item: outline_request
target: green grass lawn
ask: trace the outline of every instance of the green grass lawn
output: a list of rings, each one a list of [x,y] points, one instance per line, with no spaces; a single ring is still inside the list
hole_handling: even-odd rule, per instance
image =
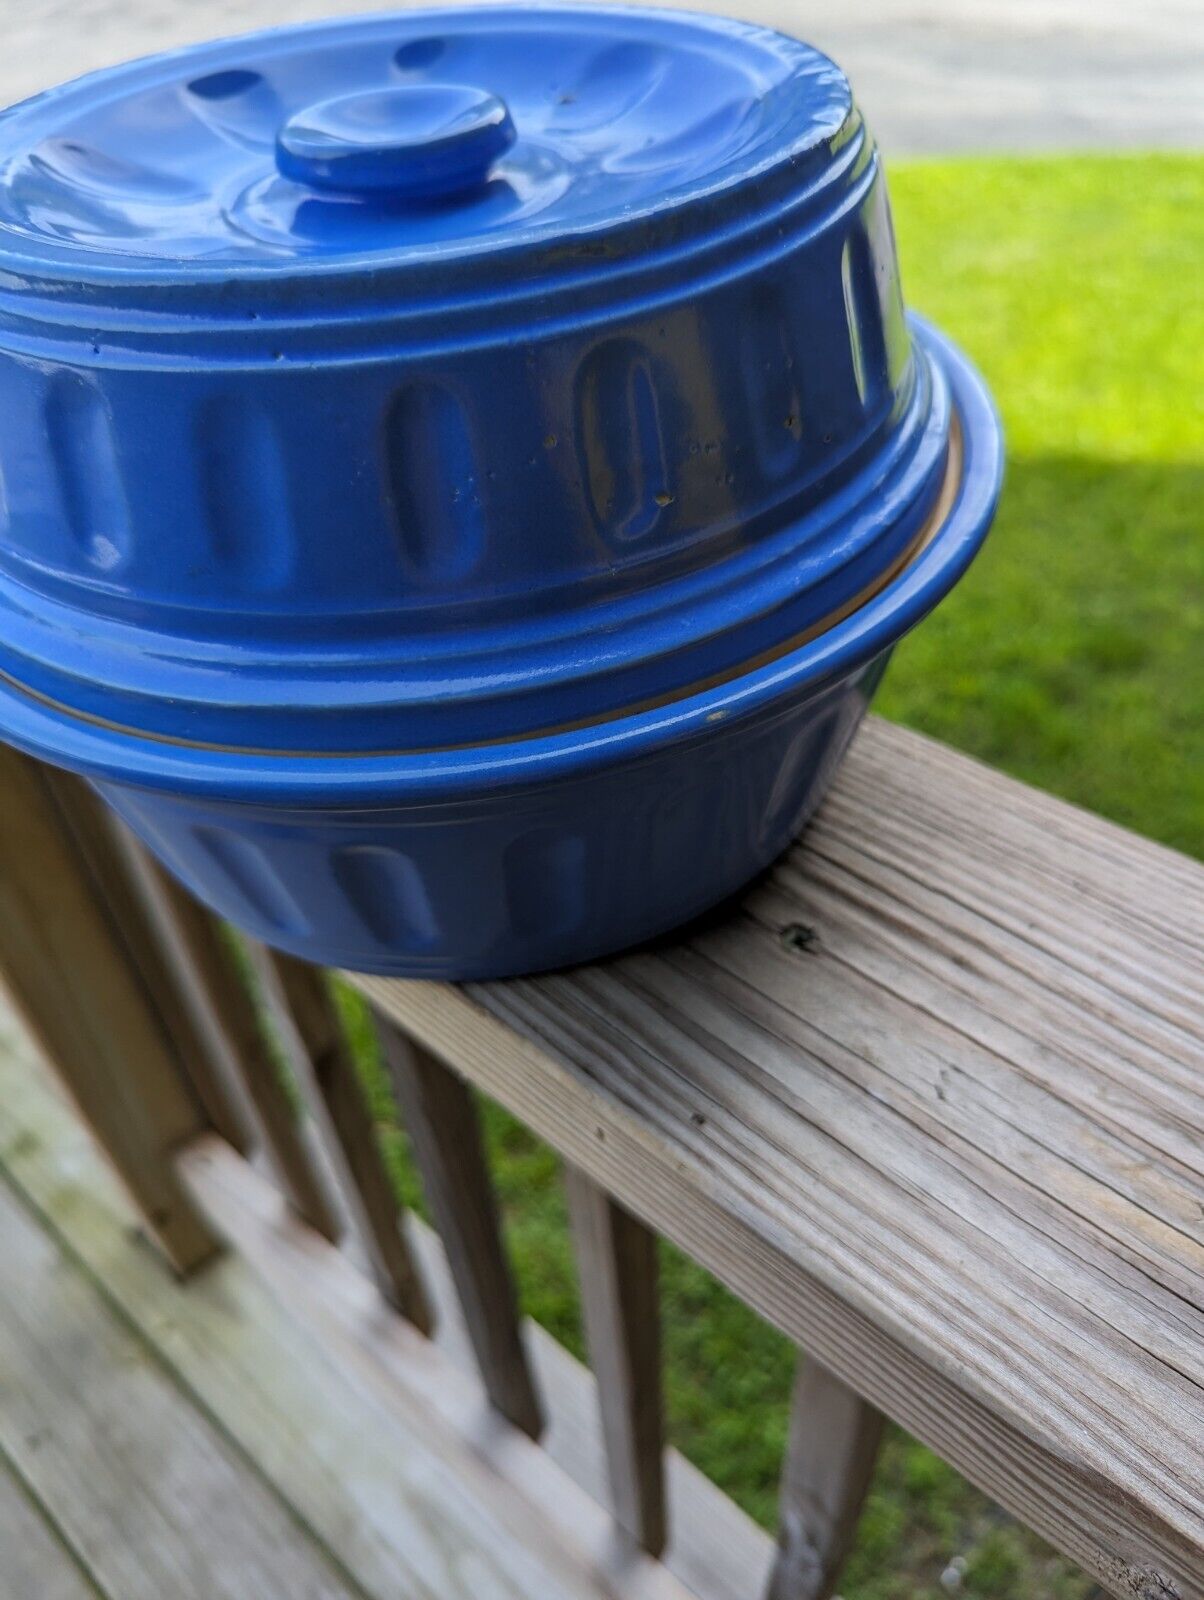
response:
[[[934,317],[976,359],[998,398],[1008,438],[1007,480],[998,523],[970,577],[898,652],[878,708],[1040,785],[1186,851],[1204,855],[1204,398],[1204,161],[1190,157],[1119,157],[997,162],[951,161],[906,166],[891,176],[908,303]]]
[[[1009,446],[1008,479],[997,527],[969,578],[897,653],[878,708],[1038,784],[1187,851],[1204,854],[1204,409],[1204,159],[1147,157],[924,162],[891,172],[906,298],[955,337],[981,366],[1002,408]],[[937,1600],[950,1558],[965,1558],[962,1594],[994,1600],[1084,1600],[1091,1583],[1006,1519],[919,1444],[891,1432],[842,1592],[845,1600]],[[793,1357],[785,1343],[673,1251],[664,1252],[668,1392],[673,1440],[753,1514],[771,1527]],[[578,1314],[555,1159],[507,1116],[487,1107],[487,1125],[526,1309],[580,1353]],[[378,1077],[371,1077],[402,1192],[416,1203],[416,1184]]]

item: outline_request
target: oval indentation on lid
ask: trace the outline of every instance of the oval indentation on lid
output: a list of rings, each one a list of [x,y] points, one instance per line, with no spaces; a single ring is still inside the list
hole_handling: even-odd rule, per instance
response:
[[[682,183],[699,171],[706,170],[737,143],[741,130],[755,124],[759,109],[758,101],[750,96],[738,96],[701,116],[686,120],[682,126],[651,143],[637,140],[615,155],[607,165],[611,172],[629,174],[671,174],[674,183]]]
[[[263,851],[238,834],[213,826],[198,826],[193,831],[194,840],[224,876],[230,888],[251,914],[250,920],[265,923],[278,933],[300,935],[310,932],[307,919]]]
[[[583,363],[578,375],[576,403],[578,452],[594,518],[601,531],[623,542],[635,541],[651,533],[672,501],[660,404],[650,354],[635,341],[623,339],[597,346]]]
[[[278,96],[270,83],[259,71],[232,68],[211,73],[191,80],[186,86],[186,102],[194,115],[220,136],[235,144],[256,148],[271,147],[285,114]]]
[[[187,86],[190,93],[207,100],[224,100],[244,94],[257,87],[263,81],[261,73],[244,69],[225,69],[191,80]]]
[[[672,57],[663,46],[645,41],[629,40],[605,46],[585,60],[573,77],[556,95],[552,115],[552,127],[579,134],[610,128],[632,114],[654,94],[667,76]]]
[[[297,536],[290,504],[288,473],[277,424],[263,412],[247,406],[232,396],[216,395],[202,406],[198,420],[203,504],[213,557],[222,570],[238,573],[255,592],[271,592],[285,586],[292,574],[297,552]]]
[[[479,474],[469,421],[459,400],[442,384],[424,381],[407,385],[393,397],[386,414],[384,432],[386,487],[393,514],[398,547],[410,574],[432,584],[452,584],[471,574],[483,557],[487,540],[479,487]]]
[[[517,838],[505,849],[503,867],[507,905],[513,930],[520,937],[561,935],[581,927],[588,910],[585,873],[585,843],[581,837],[557,829],[539,828]]]
[[[115,209],[130,201],[153,205],[162,202],[189,204],[205,198],[205,185],[194,176],[153,164],[154,149],[145,151],[152,161],[120,154],[79,138],[56,136],[44,140],[28,153],[28,171],[33,174],[45,198],[52,195],[57,213],[72,213],[77,202],[82,214],[90,215],[98,222],[107,221],[124,231],[137,232],[138,220]],[[12,177],[19,187],[28,174],[19,167]]]
[[[46,405],[46,428],[65,518],[71,534],[90,565],[104,574],[119,568],[131,553],[132,539],[127,502],[118,461],[112,421],[103,395],[81,374],[62,372],[50,383]]]
[[[800,458],[803,434],[801,396],[790,321],[780,295],[769,292],[754,292],[746,313],[746,323],[741,336],[741,362],[747,412],[755,421],[756,450],[763,472],[772,479],[781,478],[795,466]]]
[[[332,873],[353,912],[373,939],[385,948],[410,950],[434,945],[440,937],[440,927],[425,884],[412,858],[390,847],[371,845],[341,846],[330,855]]]
[[[404,72],[420,71],[432,65],[444,55],[447,47],[447,41],[437,35],[408,41],[397,48],[393,57],[396,67]]]

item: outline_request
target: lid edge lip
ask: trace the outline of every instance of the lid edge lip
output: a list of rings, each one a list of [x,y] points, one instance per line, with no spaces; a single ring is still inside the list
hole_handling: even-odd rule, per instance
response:
[[[982,378],[957,348],[922,319],[914,317],[915,333],[947,375],[960,423],[965,451],[962,480],[946,523],[914,563],[862,608],[817,638],[764,667],[669,705],[577,730],[443,753],[292,758],[189,750],[96,727],[53,711],[0,683],[0,727],[9,741],[54,764],[66,764],[90,777],[135,788],[203,796],[266,809],[424,804],[459,796],[583,776],[599,764],[655,755],[668,745],[704,735],[717,722],[770,714],[789,694],[816,691],[888,649],[938,603],[964,573],[983,542],[995,512],[1003,476],[1003,427]]]
[[[533,14],[590,18],[623,17],[651,27],[664,24],[775,42],[833,69],[845,86],[845,104],[838,124],[830,131],[814,130],[803,140],[778,149],[754,166],[741,169],[736,180],[706,183],[658,197],[621,218],[624,233],[659,219],[690,216],[698,207],[723,196],[731,197],[828,143],[835,153],[848,141],[850,124],[864,126],[846,74],[830,56],[807,42],[773,27],[686,7],[646,6],[603,0],[526,0],[518,7],[501,0],[474,0],[455,9],[459,16],[489,15],[514,23]],[[0,224],[0,271],[25,271],[30,293],[35,283],[103,289],[147,290],[182,298],[202,284],[208,290],[313,282],[325,284],[346,276],[357,278],[386,264],[404,273],[406,262],[382,252],[326,262],[204,262],[130,255],[126,266],[112,256],[104,263],[90,261],[87,248],[46,242],[51,254],[23,253],[8,244],[23,235]],[[448,9],[426,6],[408,10],[390,9],[263,28],[183,45],[94,70],[40,91],[0,110],[0,123],[36,104],[54,102],[89,85],[148,74],[183,61],[198,64],[232,46],[282,42],[300,35],[318,36],[359,24],[384,28],[392,21],[408,28],[429,18],[447,21]],[[454,269],[458,263],[556,244],[582,246],[614,229],[619,219],[610,216],[557,230],[533,227],[510,236],[500,251],[480,234],[442,253],[415,255],[408,264]]]

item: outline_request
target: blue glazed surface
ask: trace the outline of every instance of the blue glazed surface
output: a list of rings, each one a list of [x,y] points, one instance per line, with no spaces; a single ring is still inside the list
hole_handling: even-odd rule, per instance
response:
[[[781,200],[828,164],[830,143],[846,136],[852,96],[840,70],[811,47],[766,29],[712,17],[617,6],[529,5],[410,11],[271,30],[146,58],[51,90],[9,111],[0,127],[0,156],[8,171],[0,218],[19,270],[81,286],[171,287],[194,300],[208,287],[295,272],[356,273],[385,259],[402,273],[459,270],[464,257],[493,257],[499,244],[545,268],[568,239],[605,240],[607,260],[713,230],[717,220],[750,212],[750,184],[763,191],[754,204]],[[384,214],[366,199],[337,205],[279,181],[274,154],[280,129],[299,112],[344,95],[433,84],[456,84],[499,95],[508,106],[518,136],[486,188],[452,207]],[[476,281],[496,283],[496,268],[485,263]]]
[[[402,974],[478,977],[580,960],[668,928],[732,892],[776,855],[818,802],[896,642],[960,577],[986,532],[1000,484],[999,429],[978,380],[939,335],[904,316],[883,174],[843,75],[815,50],[766,30],[704,17],[603,7],[516,6],[413,12],[251,35],[96,74],[0,115],[0,736],[86,775],[200,896],[258,936],[316,960]]]
[[[942,376],[908,336],[880,167],[842,73],[813,49],[763,29],[676,13],[540,7],[401,14],[252,36],[119,68],[48,93],[0,117],[0,461],[7,509],[0,532],[0,670],[56,702],[134,729],[244,747],[357,752],[504,737],[614,713],[726,673],[830,616],[896,563],[928,513],[943,470],[949,412]],[[423,94],[437,143],[448,82],[505,101],[515,138],[500,154],[473,145],[490,176],[424,202],[368,184],[338,192],[280,174],[279,147],[346,97],[387,107]],[[351,153],[362,165],[415,158],[415,119]]]
[[[735,892],[786,847],[818,804],[886,665],[886,653],[844,678],[769,715],[745,720],[692,747],[669,746],[585,775],[531,783],[497,796],[488,791],[452,804],[258,809],[101,783],[100,792],[178,877],[235,924],[268,943],[324,964],[401,976],[470,979],[534,971],[590,959],[665,932]]]
[[[700,694],[593,727],[501,744],[405,755],[296,759],[188,747],[139,739],[62,715],[22,694],[0,689],[0,720],[13,743],[88,775],[146,842],[204,901],[257,936],[315,961],[403,976],[485,977],[550,967],[593,957],[669,929],[735,892],[783,849],[821,800],[898,639],[933,607],[963,574],[984,538],[998,497],[1002,463],[999,428],[981,381],[948,344],[927,330],[921,336],[948,373],[964,452],[953,502],[930,544],[867,605],[801,648]]]
[[[496,163],[515,141],[516,131],[506,104],[497,96],[471,86],[441,83],[415,83],[336,96],[295,112],[281,128],[276,137],[276,167],[285,179],[313,188],[349,195],[437,202],[451,198],[463,204],[471,190],[487,183]]]

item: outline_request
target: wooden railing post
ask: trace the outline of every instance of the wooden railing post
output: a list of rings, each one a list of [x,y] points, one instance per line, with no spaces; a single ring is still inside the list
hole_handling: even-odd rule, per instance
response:
[[[566,1165],[565,1180],[590,1361],[596,1378],[615,1521],[645,1550],[657,1556],[666,1543],[664,1464],[664,1422],[661,1366],[657,1238],[579,1170]]]
[[[335,1241],[340,1233],[339,1214],[306,1140],[306,1133],[280,1078],[252,996],[215,918],[130,837],[129,846],[140,863],[140,885],[152,907],[199,1027],[222,1053],[230,1073],[243,1085],[283,1191],[296,1213],[324,1236]]]
[[[877,1456],[883,1425],[882,1415],[819,1364],[802,1357],[795,1381],[788,1440],[780,1493],[778,1553],[765,1600],[828,1600],[851,1545]]]
[[[216,1131],[243,1155],[250,1153],[253,1133],[212,1041],[198,1024],[186,988],[165,946],[160,928],[145,895],[132,836],[85,782],[59,769],[44,766],[41,772],[70,828],[117,929],[143,979],[150,1000],[178,1054],[182,1068]]]
[[[209,1126],[208,1118],[184,1079],[157,1010],[58,797],[68,780],[51,780],[39,764],[0,744],[0,970],[15,1001],[171,1263],[184,1274],[214,1254],[218,1242],[175,1174],[173,1151]]]
[[[253,957],[300,1087],[319,1125],[323,1126],[334,1161],[341,1168],[347,1200],[356,1218],[376,1281],[387,1300],[422,1331],[429,1333],[433,1325],[429,1301],[403,1230],[403,1210],[392,1187],[353,1058],[323,971],[281,952],[256,945]]]
[[[543,1420],[520,1330],[514,1286],[503,1247],[495,1199],[485,1159],[475,1103],[463,1080],[385,1019],[378,1017],[382,1053],[423,1179],[424,1187],[446,1254],[486,1392],[499,1413],[533,1438],[541,1433]]]

